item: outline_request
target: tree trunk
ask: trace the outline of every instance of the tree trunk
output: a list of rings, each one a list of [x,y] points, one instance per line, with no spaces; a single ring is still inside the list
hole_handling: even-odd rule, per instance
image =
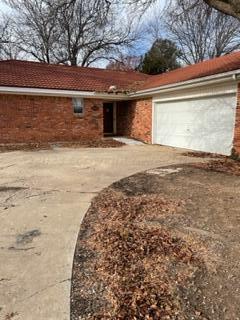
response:
[[[77,58],[78,57],[74,56],[70,58],[70,65],[73,66],[77,66]]]
[[[239,19],[240,19],[240,1],[238,0],[204,0],[207,4],[216,9],[224,13],[235,17]]]

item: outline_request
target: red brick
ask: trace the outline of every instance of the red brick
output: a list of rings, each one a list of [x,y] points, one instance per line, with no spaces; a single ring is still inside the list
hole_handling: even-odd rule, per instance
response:
[[[119,135],[127,136],[133,138],[143,141],[147,143],[151,143],[152,139],[152,99],[142,99],[140,100],[136,100],[124,102],[117,103],[117,131]]]
[[[103,112],[102,107],[103,101],[92,99],[84,99],[85,111],[83,118],[74,115],[73,111],[71,98],[55,97],[49,97],[14,95],[2,95],[0,97],[0,143],[13,143],[36,142],[72,141],[74,141],[102,139],[103,133]]]

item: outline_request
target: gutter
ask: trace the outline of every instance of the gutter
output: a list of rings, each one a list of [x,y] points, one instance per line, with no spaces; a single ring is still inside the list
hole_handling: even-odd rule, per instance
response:
[[[116,100],[129,100],[128,96],[125,94],[114,94],[102,93],[87,91],[64,90],[52,89],[46,89],[18,87],[14,87],[0,86],[0,93],[6,94],[27,95],[45,96],[64,97],[68,97],[91,98],[107,100],[115,101]]]
[[[185,89],[199,87],[199,85],[206,85],[217,84],[229,81],[230,82],[235,82],[239,80],[240,80],[240,69],[239,69],[232,71],[215,75],[209,76],[204,77],[186,81],[181,82],[162,86],[154,88],[136,91],[135,93],[130,93],[129,96],[131,98],[144,97],[152,96],[156,94],[164,93]]]

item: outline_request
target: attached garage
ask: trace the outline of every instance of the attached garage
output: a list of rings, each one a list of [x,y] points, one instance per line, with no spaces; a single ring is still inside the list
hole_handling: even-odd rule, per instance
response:
[[[237,88],[235,84],[229,84],[224,87],[215,87],[213,91],[209,88],[203,88],[197,92],[193,90],[187,93],[181,92],[176,95],[162,95],[159,99],[155,99],[153,114],[153,143],[170,146],[196,150],[206,152],[210,152],[230,155],[233,145],[237,100]]]

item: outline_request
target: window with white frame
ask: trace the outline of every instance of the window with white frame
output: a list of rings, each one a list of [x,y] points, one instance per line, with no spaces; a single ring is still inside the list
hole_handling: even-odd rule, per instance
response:
[[[84,112],[84,100],[81,98],[74,98],[72,99],[73,107],[73,111],[75,115],[79,116],[83,116]]]

